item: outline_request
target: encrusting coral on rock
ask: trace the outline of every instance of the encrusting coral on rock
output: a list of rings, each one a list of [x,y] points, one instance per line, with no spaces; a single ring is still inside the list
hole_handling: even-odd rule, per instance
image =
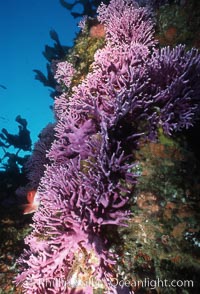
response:
[[[109,5],[101,4],[98,9],[98,21],[105,27],[105,47],[96,51],[91,70],[80,84],[65,91],[55,100],[55,111],[58,122],[55,128],[55,139],[47,155],[50,162],[47,166],[38,188],[40,204],[33,217],[33,232],[24,240],[28,247],[18,260],[21,272],[16,278],[16,284],[21,283],[25,293],[94,293],[95,289],[102,288],[105,293],[122,293],[123,289],[112,287],[109,282],[116,275],[114,267],[116,256],[109,248],[109,234],[104,233],[106,227],[108,231],[110,226],[125,226],[130,214],[128,205],[138,177],[134,170],[135,151],[140,138],[156,140],[158,128],[162,128],[165,134],[170,135],[174,132],[191,126],[199,114],[200,74],[200,56],[197,50],[186,51],[184,46],[180,45],[171,50],[169,47],[158,50],[154,38],[154,26],[150,9],[138,7],[136,3],[130,0],[111,0]],[[56,79],[62,86],[69,86],[75,72],[70,63],[62,61],[57,67]],[[93,278],[94,284],[89,283]]]

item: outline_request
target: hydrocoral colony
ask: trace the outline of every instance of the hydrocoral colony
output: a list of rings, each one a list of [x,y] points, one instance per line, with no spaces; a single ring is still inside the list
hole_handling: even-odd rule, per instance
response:
[[[107,293],[120,293],[120,289],[109,287],[109,280],[112,276],[112,265],[116,256],[108,250],[108,240],[103,232],[103,228],[112,225],[120,226],[125,224],[130,215],[127,209],[127,205],[138,176],[133,173],[134,161],[133,152],[137,146],[139,138],[144,136],[155,140],[158,127],[162,127],[164,132],[169,135],[184,128],[190,127],[199,114],[200,74],[200,57],[197,50],[193,49],[187,52],[184,46],[180,45],[173,49],[167,47],[160,50],[155,49],[156,42],[153,37],[154,32],[151,12],[145,8],[139,8],[136,3],[130,0],[111,0],[108,6],[101,4],[98,10],[98,21],[104,25],[106,33],[106,46],[96,52],[92,70],[78,86],[74,86],[70,92],[65,91],[55,100],[55,110],[58,120],[55,130],[56,138],[48,154],[51,164],[48,165],[38,188],[41,202],[38,210],[34,215],[33,232],[24,240],[30,249],[25,250],[18,262],[23,269],[15,281],[22,284],[25,293],[93,293],[93,289],[89,283],[91,276],[97,281],[102,280],[101,286],[106,288]],[[75,71],[67,61],[58,65],[56,77],[63,87],[70,87],[70,82]]]

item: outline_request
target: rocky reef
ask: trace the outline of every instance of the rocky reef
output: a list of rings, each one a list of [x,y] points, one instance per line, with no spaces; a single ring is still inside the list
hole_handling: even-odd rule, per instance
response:
[[[56,125],[46,129],[45,135],[36,146],[28,165],[30,182],[39,193],[40,203],[38,210],[34,214],[31,232],[25,238],[26,248],[17,262],[19,273],[15,279],[18,293],[105,293],[198,293],[199,269],[199,168],[198,153],[195,149],[190,130],[199,118],[199,97],[200,56],[198,50],[184,45],[176,45],[175,38],[162,40],[169,7],[176,5],[181,11],[183,3],[163,3],[150,9],[149,5],[141,7],[136,2],[129,0],[111,0],[109,5],[99,5],[97,19],[84,18],[80,24],[82,30],[73,46],[61,60],[53,61],[50,68],[57,94],[55,98],[54,109],[57,121]],[[163,47],[166,41],[172,47]]]

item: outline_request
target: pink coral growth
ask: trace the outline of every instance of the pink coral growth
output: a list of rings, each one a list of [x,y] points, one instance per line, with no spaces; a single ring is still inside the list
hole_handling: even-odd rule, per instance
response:
[[[174,131],[189,127],[199,112],[199,100],[200,88],[198,78],[200,74],[200,56],[196,50],[186,51],[184,46],[179,46],[172,50],[168,48],[160,50],[154,49],[155,42],[153,38],[153,23],[151,19],[151,13],[145,8],[139,8],[135,2],[130,0],[111,0],[108,6],[101,4],[98,10],[99,14],[99,20],[106,28],[106,46],[95,53],[91,71],[78,86],[73,87],[69,97],[67,89],[63,87],[64,93],[55,99],[55,110],[58,122],[55,128],[55,139],[48,153],[49,163],[40,182],[39,191],[41,202],[38,210],[33,217],[34,223],[32,232],[25,240],[30,249],[21,256],[19,263],[22,267],[22,271],[16,279],[17,283],[22,283],[25,293],[87,293],[93,293],[92,288],[82,283],[92,277],[103,280],[103,287],[107,293],[122,293],[123,289],[112,289],[108,287],[107,277],[112,277],[112,266],[114,262],[115,255],[109,251],[109,239],[105,232],[104,227],[125,225],[130,215],[128,203],[138,177],[134,172],[134,151],[138,143],[138,138],[144,136],[155,139],[158,127],[162,127],[165,133],[170,134]],[[57,81],[69,88],[74,71],[71,65],[67,62],[60,62],[56,74]],[[48,283],[59,278],[67,283],[56,285]],[[78,280],[82,285],[74,285]]]
[[[93,120],[88,120],[84,122],[81,126],[76,125],[76,123],[72,117],[67,117],[60,121],[56,127],[59,139],[53,144],[51,149],[49,153],[49,158],[57,162],[59,161],[62,162],[68,158],[72,158],[79,154],[83,159],[87,157],[89,153],[89,150],[87,144],[87,139],[91,134],[95,133],[95,126]]]
[[[197,49],[193,49],[187,52],[184,45],[178,45],[172,50],[168,47],[158,50],[154,50],[151,58],[148,64],[149,77],[151,78],[151,90],[153,101],[154,113],[157,106],[157,111],[159,114],[156,119],[158,124],[162,126],[165,133],[170,134],[175,131],[192,126],[199,113],[199,105],[200,85],[197,77],[198,77],[200,70],[200,56]]]
[[[55,78],[59,84],[63,84],[62,83],[67,87],[69,87],[71,83],[72,78],[75,72],[75,70],[72,65],[72,64],[66,61],[61,62],[57,63],[57,68],[54,78],[55,76]]]
[[[54,293],[71,293],[66,290],[74,287],[71,284],[76,282],[83,283],[80,272],[85,271],[85,275],[88,280],[92,274],[98,279],[104,276],[103,268],[105,270],[108,265],[113,263],[113,255],[106,250],[105,241],[100,237],[98,233],[94,234],[95,227],[100,223],[100,217],[97,219],[91,218],[91,212],[94,216],[96,212],[93,198],[91,192],[84,183],[83,175],[80,171],[80,160],[75,159],[68,162],[68,166],[62,165],[53,165],[48,167],[42,180],[39,191],[41,199],[40,209],[34,214],[34,229],[30,236],[26,238],[25,243],[30,246],[30,251],[25,251],[19,261],[22,266],[27,264],[29,268],[22,275],[17,278],[17,283],[26,280],[24,287],[28,293],[44,293],[48,286],[52,285]],[[71,275],[78,273],[73,283]],[[73,272],[72,265],[77,267],[77,271]],[[61,282],[56,285],[52,282],[57,280]],[[102,205],[108,206],[108,202]],[[89,260],[93,258],[93,263]]]
[[[97,10],[98,14],[98,20],[105,25],[107,41],[113,45],[117,45],[121,46],[123,44],[139,43],[144,45],[149,46],[155,45],[155,41],[153,37],[153,27],[154,25],[151,19],[152,15],[151,11],[145,8],[140,8],[137,3],[131,0],[127,0],[123,1],[119,0],[111,0],[110,5],[106,7],[106,5],[102,3]]]

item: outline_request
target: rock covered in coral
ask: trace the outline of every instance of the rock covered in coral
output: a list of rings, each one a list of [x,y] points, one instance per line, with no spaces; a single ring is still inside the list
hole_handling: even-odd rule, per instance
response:
[[[55,134],[54,130],[55,124],[53,124],[49,123],[41,132],[39,135],[39,141],[35,143],[32,155],[31,156],[27,162],[25,166],[25,168],[27,172],[27,177],[29,181],[29,190],[32,189],[37,189],[39,184],[39,182],[44,173],[45,167],[49,162],[49,161],[46,155],[47,151],[49,150],[54,139],[55,139],[54,134]]]
[[[21,272],[16,279],[16,283],[22,283],[23,289],[27,293],[74,293],[74,288],[81,293],[93,293],[94,289],[101,288],[108,293],[121,293],[122,289],[111,287],[109,281],[115,277],[114,265],[116,256],[109,248],[109,234],[105,232],[112,226],[124,226],[130,215],[128,204],[137,181],[138,175],[134,170],[135,151],[141,138],[156,139],[158,132],[158,128],[162,128],[164,133],[168,135],[192,125],[199,112],[199,99],[200,87],[198,81],[200,73],[200,57],[197,50],[186,51],[184,46],[180,45],[173,49],[165,48],[161,50],[155,49],[154,30],[151,12],[146,8],[139,8],[137,4],[130,0],[112,0],[108,6],[101,4],[98,10],[98,19],[105,29],[106,46],[95,53],[92,69],[81,83],[71,89],[70,93],[65,90],[55,101],[55,109],[58,122],[55,128],[55,139],[48,153],[49,163],[39,185],[40,205],[34,216],[33,232],[25,239],[29,249],[25,250],[18,262],[21,267]],[[58,66],[57,79],[68,87],[74,73],[68,61],[67,62]],[[92,278],[97,284],[93,287],[87,283]],[[76,260],[80,260],[79,266]]]

